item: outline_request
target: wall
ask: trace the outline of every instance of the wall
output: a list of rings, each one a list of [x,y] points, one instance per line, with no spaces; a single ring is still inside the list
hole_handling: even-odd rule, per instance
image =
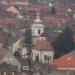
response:
[[[45,54],[46,55],[52,58],[50,59],[49,63],[52,63],[54,54],[54,51],[47,51],[35,50],[33,48],[32,53],[32,58],[34,62],[36,60],[36,56],[39,55],[39,61],[43,62],[44,64],[46,61],[44,59]]]

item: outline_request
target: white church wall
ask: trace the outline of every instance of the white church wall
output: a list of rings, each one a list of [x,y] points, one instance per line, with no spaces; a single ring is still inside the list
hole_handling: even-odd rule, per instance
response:
[[[53,62],[54,51],[42,51],[33,49],[32,52],[33,55],[32,56],[33,61],[36,61],[36,56],[39,55],[39,61],[43,63],[47,63],[50,62],[49,63]],[[49,61],[47,61],[46,61],[44,57],[45,57],[45,55],[51,58],[50,59]]]

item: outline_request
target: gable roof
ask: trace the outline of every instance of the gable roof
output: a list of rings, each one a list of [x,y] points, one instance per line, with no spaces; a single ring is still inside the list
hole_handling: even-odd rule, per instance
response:
[[[58,67],[75,67],[75,50],[71,52],[70,53],[63,56],[55,60],[54,61],[54,65],[56,65]]]
[[[14,6],[10,6],[7,10],[8,11],[15,13],[15,14],[20,15],[20,14],[19,10],[15,7]]]

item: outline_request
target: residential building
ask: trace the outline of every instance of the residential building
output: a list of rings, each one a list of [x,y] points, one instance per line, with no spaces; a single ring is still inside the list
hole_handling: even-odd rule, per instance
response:
[[[0,64],[0,75],[18,75],[17,68],[11,65],[4,62]]]
[[[0,49],[0,64],[2,64],[4,62],[8,64],[10,64],[14,66],[15,67],[17,67],[18,74],[21,70],[21,64],[15,57],[14,55],[13,57],[13,53],[12,55],[11,50],[10,52],[8,48],[5,48],[1,46]]]

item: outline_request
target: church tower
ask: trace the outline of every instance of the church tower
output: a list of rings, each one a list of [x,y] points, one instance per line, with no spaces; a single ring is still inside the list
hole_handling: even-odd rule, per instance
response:
[[[42,19],[41,21],[40,16],[38,12],[36,18],[37,19],[35,19],[33,24],[31,25],[32,35],[32,40],[34,45],[35,43],[38,39],[43,32],[44,34],[44,25],[42,23]]]

